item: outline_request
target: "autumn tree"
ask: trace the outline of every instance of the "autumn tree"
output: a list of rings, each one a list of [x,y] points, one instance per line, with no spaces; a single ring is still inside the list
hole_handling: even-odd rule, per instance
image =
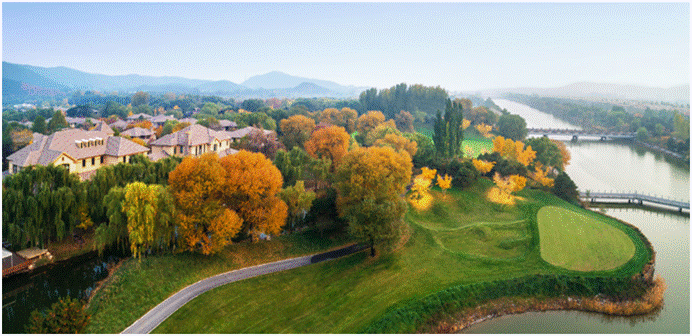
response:
[[[356,130],[359,134],[355,137],[362,145],[369,133],[373,130],[381,123],[385,121],[385,117],[383,113],[379,111],[368,111],[367,113],[360,116],[357,121]]]
[[[492,132],[492,126],[481,123],[481,124],[476,125],[475,128],[481,135],[487,138],[487,137],[491,136],[490,133],[491,130]]]
[[[295,115],[285,119],[281,120],[280,124],[281,132],[283,133],[282,140],[287,149],[291,149],[295,146],[303,147],[305,142],[309,139],[312,132],[315,128],[315,121],[302,115]]]
[[[249,134],[240,140],[239,149],[243,149],[249,151],[263,154],[273,160],[278,150],[285,149],[284,145],[276,139],[275,135],[267,135],[262,129],[252,129]]]
[[[281,189],[283,181],[280,171],[264,155],[241,150],[236,154],[224,157],[219,160],[222,169],[225,173],[225,177],[221,187],[221,201],[242,218],[243,225],[242,230],[256,238],[260,233],[271,234],[278,234],[286,221],[287,215],[287,205],[276,195]]]
[[[289,217],[290,217],[290,229],[293,230],[296,228],[296,223],[300,218],[304,217],[307,212],[311,207],[316,195],[314,192],[305,190],[304,181],[297,181],[294,186],[290,186],[283,189],[279,192],[279,197],[287,204]]]
[[[446,174],[445,174],[444,178],[440,175],[437,176],[437,184],[446,194],[446,191],[450,188],[451,188],[452,181],[452,177]]]
[[[340,110],[333,108],[328,108],[319,113],[319,122],[323,122],[335,126],[339,126],[345,128],[346,132],[350,134],[356,130],[356,123],[358,116],[357,111],[348,107],[344,107]]]
[[[416,142],[417,146],[416,154],[412,156],[412,160],[415,166],[418,167],[430,165],[434,157],[435,152],[435,148],[432,140],[428,137],[418,132],[412,133],[404,133],[403,136],[412,141]]]
[[[472,159],[472,162],[474,166],[481,174],[485,174],[489,173],[492,169],[495,163],[496,162],[489,162],[484,160]]]
[[[122,203],[122,209],[127,218],[127,225],[129,242],[131,251],[135,257],[140,258],[143,251],[154,250],[159,250],[169,245],[172,239],[174,214],[173,200],[169,197],[165,188],[159,184],[147,185],[141,182],[135,182],[127,185],[124,189],[125,194]]]
[[[129,129],[131,129],[137,127],[146,129],[150,129],[152,128],[152,124],[151,121],[145,119],[141,119],[139,120],[129,124],[126,126],[126,130]]]
[[[414,118],[412,114],[407,111],[401,110],[396,116],[395,122],[397,129],[402,132],[406,132],[410,133],[415,131],[413,126]]]
[[[231,204],[224,201],[222,191],[225,187],[226,177],[227,172],[219,161],[216,153],[210,152],[196,158],[190,157],[185,158],[169,175],[169,185],[174,198],[177,210],[178,233],[183,242],[183,248],[192,251],[199,250],[206,255],[218,252],[226,245],[231,243],[231,239],[240,231],[243,221],[234,210],[230,209],[225,205]],[[263,154],[255,154],[263,157]]]
[[[191,125],[189,122],[179,122],[172,125],[171,132],[172,133],[178,132],[179,131]],[[166,134],[166,130],[164,127],[164,131],[163,133],[164,135]]]
[[[564,143],[557,141],[553,141],[544,136],[539,138],[534,138],[526,140],[526,145],[530,146],[536,153],[536,161],[541,163],[542,165],[555,167],[561,170],[564,170],[565,162],[569,163],[569,153]],[[564,161],[563,154],[567,156]]]
[[[496,136],[493,140],[493,151],[498,153],[504,157],[518,162],[525,166],[530,165],[536,157],[536,151],[532,150],[531,146],[524,147],[524,143],[520,141],[513,141],[512,139],[501,136]]]
[[[411,141],[404,137],[396,134],[391,133],[384,136],[385,137],[376,141],[374,145],[377,146],[387,146],[391,147],[397,151],[405,151],[412,157],[416,154],[417,148],[417,142]]]
[[[348,152],[350,137],[343,127],[333,126],[320,129],[313,132],[309,139],[305,143],[305,149],[312,157],[319,158],[326,158],[330,160],[332,164],[331,171],[334,171],[344,155]]]
[[[369,242],[371,246],[371,255],[375,256],[375,245],[395,237],[400,229],[406,208],[406,204],[402,196],[405,192],[405,188],[410,180],[412,165],[410,156],[406,152],[398,153],[387,147],[370,147],[368,148],[359,148],[347,154],[338,169],[336,178],[337,182],[336,187],[338,193],[337,204],[340,216],[349,222],[349,232],[358,239]]]

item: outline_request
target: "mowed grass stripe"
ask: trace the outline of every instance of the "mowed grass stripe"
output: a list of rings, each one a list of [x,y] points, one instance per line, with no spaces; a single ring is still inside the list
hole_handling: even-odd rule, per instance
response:
[[[588,272],[612,270],[627,263],[634,255],[635,247],[630,237],[623,231],[593,217],[574,212],[561,207],[551,206],[544,206],[538,212],[537,217],[540,241],[540,253],[542,258],[550,264],[571,270]]]

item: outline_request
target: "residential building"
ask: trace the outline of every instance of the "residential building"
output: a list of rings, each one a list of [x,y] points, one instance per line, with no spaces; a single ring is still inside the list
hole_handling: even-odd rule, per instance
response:
[[[237,125],[235,122],[228,120],[223,119],[218,121],[222,131],[233,131],[237,129]]]
[[[123,130],[127,127],[128,123],[126,121],[122,120],[119,120],[110,124],[109,123],[109,127],[113,129]]]
[[[114,132],[111,127],[109,127],[106,123],[101,121],[102,122],[98,122],[90,131],[98,131],[103,132],[109,135],[113,135],[115,133]]]
[[[146,141],[153,140],[155,139],[154,132],[148,129],[137,127],[135,127],[121,132],[120,135],[123,136],[128,136],[131,138],[138,138]]]
[[[147,114],[141,113],[137,114],[134,114],[130,116],[129,116],[125,119],[129,122],[132,122],[137,120],[141,118],[142,119],[151,120],[152,116]]]
[[[10,173],[15,173],[25,167],[32,165],[60,165],[67,168],[69,172],[77,173],[82,180],[87,179],[100,167],[121,162],[130,162],[132,155],[148,153],[149,149],[124,138],[116,137],[101,131],[86,131],[79,129],[69,129],[60,131],[47,136],[35,132],[32,143],[7,157]]]
[[[198,124],[194,124],[180,130],[180,131],[166,135],[150,143],[151,147],[151,153],[149,157],[152,161],[156,161],[162,158],[170,156],[180,156],[185,157],[189,156],[196,157],[208,152],[215,152],[221,157],[235,153],[230,147],[231,139],[227,132],[213,130]]]
[[[162,127],[166,122],[167,121],[172,120],[176,120],[173,116],[167,115],[158,115],[149,119],[152,123],[153,127]]]
[[[246,136],[253,130],[259,130],[261,129],[251,126],[250,126],[230,132],[226,132],[230,137],[234,143],[239,141],[241,139]],[[267,137],[272,137],[276,139],[277,135],[276,136],[276,132],[268,130],[262,130]]]

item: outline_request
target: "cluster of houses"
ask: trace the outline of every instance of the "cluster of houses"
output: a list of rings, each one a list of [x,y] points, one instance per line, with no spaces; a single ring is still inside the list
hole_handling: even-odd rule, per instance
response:
[[[77,174],[81,180],[89,179],[100,166],[129,162],[134,155],[143,154],[148,156],[150,160],[155,161],[171,156],[186,157],[195,157],[208,152],[215,152],[221,157],[234,154],[236,150],[231,148],[231,144],[246,136],[255,128],[249,127],[238,129],[235,122],[224,120],[219,121],[220,126],[217,131],[198,124],[196,119],[188,118],[177,121],[190,123],[190,126],[157,139],[154,130],[137,127],[126,129],[129,124],[145,119],[150,121],[153,128],[161,126],[169,120],[177,120],[173,117],[165,115],[151,116],[144,114],[138,114],[109,124],[96,120],[96,126],[87,131],[78,127],[86,122],[86,118],[66,118],[72,128],[59,131],[49,135],[34,133],[32,143],[7,157],[9,164],[8,174],[13,174],[30,165],[60,165]],[[149,147],[144,146],[122,137],[123,136],[142,139]],[[273,131],[263,131],[269,136],[277,136]],[[119,136],[114,136],[114,129],[122,130]]]

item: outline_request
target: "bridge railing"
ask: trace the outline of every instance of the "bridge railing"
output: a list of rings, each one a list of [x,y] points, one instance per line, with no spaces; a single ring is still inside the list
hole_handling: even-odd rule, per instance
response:
[[[588,191],[584,192],[580,192],[580,197],[585,198],[603,198],[637,200],[650,202],[689,209],[689,202],[686,202],[678,200],[674,200],[662,197],[648,195],[646,194],[641,194],[637,192],[606,192],[594,191],[596,192]]]

